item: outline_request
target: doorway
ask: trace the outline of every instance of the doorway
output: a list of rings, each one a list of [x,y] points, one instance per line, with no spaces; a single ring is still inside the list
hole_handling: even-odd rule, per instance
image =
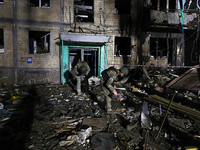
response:
[[[62,47],[61,68],[61,80],[62,84],[63,84],[67,83],[70,78],[70,74],[69,72],[76,64],[79,60],[83,60],[87,62],[90,67],[90,72],[89,76],[92,76],[101,77],[101,73],[106,67],[107,69],[107,49],[105,45],[99,46],[80,46],[64,45],[63,43]]]
[[[98,49],[94,48],[81,48],[83,49],[77,48],[69,48],[69,70],[72,70],[78,62],[79,61],[83,61],[87,62],[90,67],[90,70],[89,77],[94,76],[98,76],[98,58],[97,53],[98,55]]]

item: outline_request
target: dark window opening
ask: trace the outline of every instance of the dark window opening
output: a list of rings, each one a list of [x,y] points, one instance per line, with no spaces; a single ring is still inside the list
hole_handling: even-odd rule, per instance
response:
[[[175,11],[176,7],[176,0],[169,0],[169,4],[168,4],[167,4],[167,0],[155,0],[151,0],[151,9],[155,10],[159,10],[166,11],[167,7],[167,5],[168,5],[169,12],[170,11]],[[158,2],[160,1],[160,3]]]
[[[131,10],[130,12],[131,8],[131,0],[124,0],[126,1],[120,0],[115,0],[115,7],[117,12],[115,13],[122,14],[130,14]]]
[[[50,7],[50,0],[30,0],[30,6],[35,7]]]
[[[37,54],[50,53],[50,32],[42,31],[29,31],[29,53],[32,54]]]
[[[94,13],[93,4],[93,0],[74,0],[74,7],[75,21],[80,22],[94,22]]]
[[[167,0],[160,0],[160,10],[166,11],[164,10],[166,10],[166,6]]]
[[[200,1],[198,0],[192,0],[190,3],[190,0],[186,0],[185,5],[184,3],[184,8],[187,9],[197,9],[195,8],[200,9],[199,6],[200,8]]]
[[[174,0],[169,0],[169,7],[170,11],[175,11],[176,7],[176,1]]]
[[[123,55],[131,55],[131,37],[115,37],[115,50],[114,54],[118,56]]]
[[[157,0],[151,0],[151,9],[156,10],[157,10]]]
[[[168,63],[172,65],[173,64],[175,63],[173,62],[175,58],[173,57],[175,56],[173,56],[176,51],[176,39],[162,38],[152,38],[154,37],[150,38],[150,54],[152,57],[153,55],[155,59],[161,57],[159,58],[166,57],[168,58]]]
[[[0,0],[0,3],[3,3],[4,1],[5,0]]]
[[[2,29],[0,29],[0,53],[4,53],[4,30]]]

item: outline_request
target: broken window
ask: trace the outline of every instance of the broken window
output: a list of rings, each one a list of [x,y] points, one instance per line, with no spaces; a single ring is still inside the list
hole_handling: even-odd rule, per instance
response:
[[[115,7],[116,11],[115,9],[116,12],[114,13],[121,14],[130,14],[131,10],[130,12],[131,8],[131,0],[124,0],[126,1],[119,0],[115,0]]]
[[[167,10],[171,11],[175,11],[176,5],[176,0],[151,0],[151,9],[158,10],[163,10],[163,11]]]
[[[74,0],[74,7],[75,21],[80,22],[94,22],[94,13],[93,4],[93,0]]]
[[[115,50],[114,54],[117,56],[124,55],[131,55],[131,37],[115,37]]]
[[[175,60],[174,54],[176,51],[176,39],[164,38],[151,37],[150,40],[150,54],[152,57],[153,55],[155,59],[165,57],[169,58],[168,59],[168,63],[172,64],[170,65],[174,64],[174,58]]]
[[[50,7],[50,0],[30,0],[30,6],[37,7]]]
[[[44,31],[29,31],[29,53],[32,54],[37,54],[50,53],[50,32]]]
[[[186,0],[184,4],[184,8],[187,9],[200,9],[200,1],[198,0]]]
[[[4,30],[2,29],[0,29],[0,53],[4,53]]]

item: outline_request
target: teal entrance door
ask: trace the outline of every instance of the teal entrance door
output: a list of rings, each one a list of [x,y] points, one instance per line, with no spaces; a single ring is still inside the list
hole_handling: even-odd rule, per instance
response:
[[[62,60],[61,73],[61,78],[62,84],[64,84],[68,82],[69,78],[69,72],[72,66],[72,65],[70,62],[70,55],[71,49],[77,49],[81,50],[79,51],[81,55],[80,60],[84,60],[84,58],[85,58],[89,57],[89,61],[87,60],[84,61],[86,61],[91,62],[91,58],[95,60],[92,61],[92,64],[88,64],[91,65],[93,69],[93,65],[94,66],[94,70],[91,72],[93,77],[94,76],[101,77],[101,72],[105,69],[107,68],[107,54],[105,46],[76,46],[62,45],[62,57],[61,62]],[[91,56],[92,54],[92,58]]]

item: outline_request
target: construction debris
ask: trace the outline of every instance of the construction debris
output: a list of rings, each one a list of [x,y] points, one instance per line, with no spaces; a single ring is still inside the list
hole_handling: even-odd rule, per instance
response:
[[[86,97],[83,95],[78,96],[73,88],[68,84],[63,85],[45,84],[24,86],[15,85],[11,86],[8,85],[0,87],[0,142],[1,150],[13,149],[18,150],[28,149],[33,150],[48,149],[46,150],[54,149],[58,150],[71,149],[121,150],[152,149],[177,149],[200,148],[200,116],[199,97],[198,92],[178,89],[166,88],[166,85],[178,78],[182,74],[165,70],[148,69],[143,75],[144,69],[134,69],[125,81],[123,87],[117,87],[118,94],[122,97],[120,101],[112,101],[113,105],[113,112],[108,114],[105,110],[105,103],[103,94],[99,85],[99,79],[95,77],[90,78],[90,96]]]

